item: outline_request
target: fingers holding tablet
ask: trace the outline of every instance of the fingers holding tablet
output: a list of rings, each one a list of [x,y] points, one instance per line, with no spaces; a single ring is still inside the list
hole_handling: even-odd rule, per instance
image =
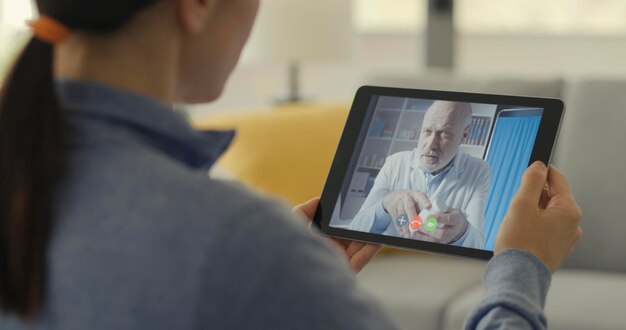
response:
[[[554,167],[547,168],[542,164],[533,164],[525,173],[523,182],[500,229],[497,239],[494,252],[497,253],[508,248],[516,248],[528,251],[537,256],[551,271],[555,270],[569,254],[576,242],[580,239],[582,232],[579,226],[581,211],[569,188],[567,180],[563,174]],[[546,196],[544,185],[547,181],[550,186],[551,197]],[[543,195],[543,200],[530,199],[526,197]]]

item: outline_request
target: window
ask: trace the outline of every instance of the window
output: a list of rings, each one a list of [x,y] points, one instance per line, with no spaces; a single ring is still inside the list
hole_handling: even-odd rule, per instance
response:
[[[626,35],[626,0],[500,0],[496,1],[474,0],[455,0],[455,21],[457,30],[462,34],[477,35],[580,35],[606,36]],[[354,0],[354,26],[358,33],[418,33],[424,29],[426,18],[427,0]]]
[[[455,20],[459,31],[465,34],[481,34],[500,35],[504,34],[557,35],[626,35],[626,0],[501,0],[495,1],[473,0],[457,0]]]
[[[413,34],[424,29],[426,18],[426,0],[353,0],[354,11],[353,18],[355,28],[357,32],[364,33],[395,34]]]
[[[29,34],[28,28],[24,23],[35,16],[34,9],[31,1],[25,0],[0,0],[0,82],[6,73],[14,57],[24,44]]]

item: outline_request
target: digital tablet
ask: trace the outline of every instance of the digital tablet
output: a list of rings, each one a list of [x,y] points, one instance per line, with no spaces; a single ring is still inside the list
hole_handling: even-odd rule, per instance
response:
[[[549,165],[564,110],[563,102],[557,99],[363,86],[357,92],[313,221],[325,235],[405,248],[484,259],[492,257],[496,235],[527,166],[538,159]]]

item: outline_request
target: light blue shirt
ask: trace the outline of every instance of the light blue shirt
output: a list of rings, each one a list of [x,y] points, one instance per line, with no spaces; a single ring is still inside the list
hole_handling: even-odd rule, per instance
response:
[[[418,173],[422,175],[426,184],[426,189],[425,193],[432,196],[439,187],[450,171],[453,166],[454,168],[454,158],[440,173],[434,174],[424,171],[420,169]]]
[[[285,206],[251,192],[237,184],[213,180],[207,177],[206,170],[224,150],[233,136],[232,132],[196,132],[171,108],[146,97],[92,83],[66,81],[58,85],[69,135],[68,172],[59,191],[54,233],[49,246],[45,298],[41,313],[29,324],[7,315],[0,316],[0,329],[203,329],[395,329],[394,324],[372,297],[358,286],[344,259],[333,246],[306,228],[304,220],[293,216]],[[487,268],[486,282],[487,294],[468,321],[468,329],[505,328],[513,324],[518,329],[544,329],[546,324],[542,312],[550,274],[534,256],[511,249],[494,258]]]
[[[450,244],[454,245],[482,249],[484,245],[483,231],[486,205],[489,196],[491,173],[489,166],[484,160],[467,155],[459,151],[448,168],[437,175],[433,176],[426,173],[419,167],[419,150],[415,150],[398,152],[388,157],[375,180],[374,184],[366,199],[350,225],[351,230],[364,231],[394,236],[398,236],[394,226],[390,225],[392,220],[390,216],[384,209],[382,205],[383,198],[393,191],[402,190],[413,190],[424,192],[431,201],[443,202],[449,208],[460,210],[464,214],[468,224],[467,230],[459,239]]]
[[[435,193],[450,171],[453,166],[454,168],[454,158],[444,169],[444,170],[436,174],[429,173],[422,170],[421,169],[417,171],[418,175],[422,175],[423,179],[426,184],[426,195],[431,196]],[[369,232],[373,233],[381,234],[388,229],[392,219],[386,211],[385,211],[381,201],[376,209],[374,222]],[[463,246],[468,233],[466,230],[460,238],[449,244],[456,246]]]

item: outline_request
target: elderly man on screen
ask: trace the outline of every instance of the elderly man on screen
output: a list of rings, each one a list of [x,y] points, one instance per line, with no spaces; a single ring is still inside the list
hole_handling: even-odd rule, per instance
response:
[[[417,148],[411,151],[399,152],[388,157],[377,177],[370,193],[351,224],[351,229],[361,231],[474,248],[483,248],[484,239],[482,234],[486,204],[490,188],[491,172],[487,163],[481,159],[470,156],[459,150],[462,140],[470,134],[472,115],[470,103],[436,101],[427,111],[424,117]]]

